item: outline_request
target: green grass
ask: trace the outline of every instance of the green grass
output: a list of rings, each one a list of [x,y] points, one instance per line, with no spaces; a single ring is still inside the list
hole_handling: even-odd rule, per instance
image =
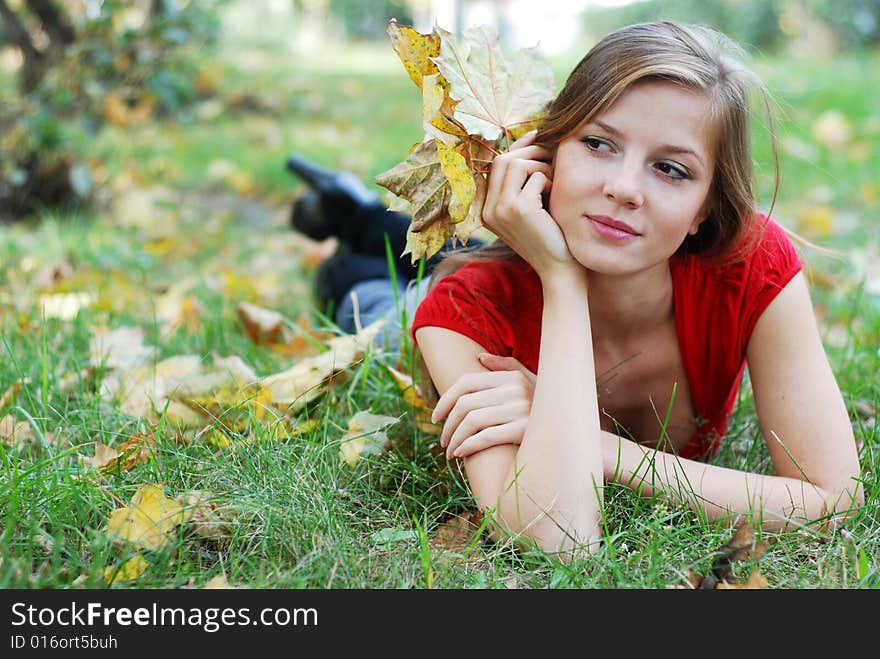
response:
[[[106,168],[107,203],[85,213],[55,213],[0,228],[0,393],[26,377],[22,391],[0,412],[30,423],[37,440],[25,448],[0,445],[0,588],[106,587],[102,572],[132,555],[111,542],[104,531],[109,516],[144,483],[162,483],[167,496],[190,490],[215,491],[234,523],[225,543],[180,534],[163,551],[143,552],[151,567],[128,588],[179,587],[225,573],[230,583],[258,588],[515,587],[528,588],[661,588],[684,585],[689,568],[706,574],[716,548],[730,538],[728,525],[708,523],[660,498],[645,501],[619,486],[606,490],[606,541],[598,553],[566,565],[546,556],[479,539],[458,556],[429,545],[443,519],[472,507],[463,475],[438,455],[435,438],[420,430],[383,365],[397,366],[401,355],[381,353],[357,363],[329,395],[308,405],[296,418],[318,420],[317,428],[293,439],[277,439],[270,426],[250,420],[254,442],[223,450],[201,440],[181,442],[179,433],[162,419],[155,428],[104,399],[92,379],[62,390],[62,377],[80,372],[89,362],[89,341],[95,327],[138,324],[163,358],[179,354],[239,355],[263,376],[287,368],[289,361],[249,341],[234,312],[243,299],[274,308],[293,320],[306,311],[320,325],[309,291],[310,268],[302,264],[283,217],[298,184],[283,170],[284,157],[295,150],[326,165],[350,169],[365,179],[397,163],[420,137],[418,92],[387,48],[365,48],[357,53],[321,53],[309,62],[259,53],[261,66],[244,71],[231,50],[219,59],[223,95],[248,93],[262,102],[261,113],[196,107],[174,118],[125,129],[108,128],[78,146]],[[866,504],[843,533],[821,542],[810,532],[778,534],[759,567],[774,588],[880,587],[880,537],[877,416],[880,405],[880,298],[862,285],[863,272],[847,250],[843,260],[804,254],[825,276],[813,290],[828,350],[862,447]],[[759,66],[787,113],[779,132],[814,146],[811,159],[783,151],[783,185],[776,212],[784,224],[828,245],[869,255],[877,250],[876,199],[864,192],[880,169],[878,150],[830,152],[812,139],[809,127],[827,109],[839,109],[859,140],[876,145],[877,54],[841,56],[833,65],[766,59]],[[350,417],[360,409],[401,418],[390,430],[391,449],[349,468],[339,459],[339,443]],[[741,469],[770,470],[747,384],[718,463]],[[68,262],[75,272],[52,290],[90,290],[99,301],[69,322],[40,318],[36,277],[43,267]],[[129,471],[102,475],[81,465],[95,440],[114,445],[151,428],[157,443],[154,457]],[[156,299],[169,286],[187,279],[203,308],[198,328],[161,336],[152,311]],[[838,232],[816,236],[798,222],[804,209],[819,203],[831,205]],[[124,214],[114,204],[134,186],[165,197],[164,202]],[[217,160],[250,177],[245,184],[217,174]],[[759,171],[768,172],[769,152],[757,149]],[[858,568],[860,549],[869,559],[866,573]],[[256,281],[262,276],[274,276],[274,289]],[[574,60],[556,62],[560,73]]]

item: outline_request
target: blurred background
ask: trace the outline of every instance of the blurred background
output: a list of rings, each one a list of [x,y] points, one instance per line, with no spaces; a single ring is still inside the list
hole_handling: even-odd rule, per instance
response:
[[[809,253],[823,272],[845,271],[871,294],[880,295],[877,210],[880,167],[880,0],[426,0],[0,0],[0,219],[33,228],[72,217],[116,227],[138,225],[140,241],[184,242],[186,218],[203,228],[206,215],[271,229],[284,229],[289,202],[301,188],[283,166],[287,154],[298,152],[328,167],[353,171],[380,193],[372,177],[403,160],[411,146],[421,140],[420,97],[391,48],[385,29],[390,17],[428,33],[434,24],[454,32],[480,23],[496,25],[506,49],[538,46],[553,66],[558,90],[569,70],[604,33],[630,22],[667,18],[711,25],[742,43],[773,95],[782,176],[773,214],[783,224],[818,244],[845,249],[845,258],[828,259],[819,252]],[[773,158],[764,117],[755,113],[755,152],[761,208],[769,211],[774,188]]]

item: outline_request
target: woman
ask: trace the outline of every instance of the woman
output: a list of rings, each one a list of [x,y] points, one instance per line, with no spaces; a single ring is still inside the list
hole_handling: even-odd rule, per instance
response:
[[[469,258],[466,266],[449,259],[434,272],[432,288],[416,311],[411,330],[440,398],[433,419],[444,422],[441,442],[450,458],[461,458],[478,506],[493,513],[495,536],[509,535],[568,558],[578,548],[595,548],[601,536],[602,484],[614,480],[649,496],[658,488],[713,518],[747,514],[767,529],[779,529],[843,515],[862,503],[857,452],[845,406],[822,346],[799,259],[784,231],[755,210],[751,186],[751,157],[747,95],[751,74],[727,54],[730,45],[720,33],[663,21],[626,27],[603,38],[574,69],[539,133],[522,137],[492,163],[482,221],[500,240]],[[776,475],[746,473],[705,463],[721,443],[747,360],[760,424]]]

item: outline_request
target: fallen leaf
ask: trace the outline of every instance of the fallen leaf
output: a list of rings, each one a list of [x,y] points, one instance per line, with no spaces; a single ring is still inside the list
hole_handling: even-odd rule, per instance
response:
[[[798,229],[811,236],[824,237],[830,236],[834,230],[834,215],[832,207],[825,205],[820,205],[804,209],[795,216],[798,224]]]
[[[85,457],[82,461],[85,466],[100,469],[112,461],[116,461],[120,453],[114,448],[104,444],[96,440],[95,445],[94,456],[90,457]]]
[[[341,456],[350,467],[354,467],[362,455],[379,455],[388,447],[389,439],[383,429],[392,424],[398,422],[397,418],[384,415],[376,415],[366,411],[359,411],[349,421],[346,435],[341,439],[340,450]]]
[[[148,569],[149,565],[148,561],[140,554],[137,554],[119,566],[114,566],[106,568],[104,572],[104,579],[110,585],[122,582],[130,582],[135,580],[143,574]]]
[[[232,512],[230,508],[221,504],[216,493],[208,491],[189,491],[178,496],[177,501],[181,503],[188,518],[188,528],[203,539],[219,542],[227,542],[233,535],[230,526],[233,520]]]
[[[86,308],[94,303],[96,299],[94,295],[86,292],[72,292],[70,293],[61,293],[42,295],[39,298],[41,313],[46,319],[56,319],[64,321],[74,320],[82,308]]]
[[[138,327],[124,326],[110,330],[106,329],[94,332],[90,344],[91,363],[95,366],[103,366],[108,369],[129,370],[139,367],[151,360],[157,355],[158,351],[155,347],[144,345],[144,330]]]
[[[740,584],[733,581],[720,581],[715,587],[715,589],[765,589],[769,588],[769,584],[766,578],[760,572],[757,566],[755,566],[746,582]]]
[[[400,390],[403,401],[416,412],[416,424],[419,429],[431,435],[439,436],[442,432],[443,424],[436,424],[431,421],[433,407],[429,405],[420,389],[413,381],[411,377],[390,367],[386,367]]]
[[[470,510],[458,515],[454,515],[445,521],[439,526],[435,535],[430,541],[431,546],[438,550],[459,553],[463,553],[474,539],[483,521],[483,513],[478,510]]]
[[[259,382],[269,390],[272,402],[281,411],[292,414],[297,412],[309,402],[323,395],[326,386],[334,375],[348,369],[354,362],[362,357],[384,325],[384,321],[380,320],[363,329],[357,334],[335,337],[327,342],[328,350],[312,357],[304,359],[285,371],[267,376]]]
[[[28,378],[24,378],[18,380],[9,387],[7,389],[0,397],[0,411],[16,398],[25,384],[30,384],[31,380]]]
[[[280,313],[246,302],[241,302],[237,307],[236,312],[248,335],[255,344],[260,345],[272,343],[286,342],[290,337],[286,335],[285,318]]]
[[[185,522],[188,516],[179,502],[165,497],[161,486],[153,484],[141,486],[133,496],[129,506],[113,511],[106,526],[106,533],[117,541],[148,549],[161,549],[171,541],[174,528]]]
[[[10,447],[15,445],[26,446],[33,444],[36,440],[32,427],[29,423],[17,420],[11,414],[0,418],[0,440],[2,440],[3,444]]]
[[[712,566],[711,573],[705,577],[701,577],[692,572],[688,573],[691,586],[701,590],[709,589],[738,587],[743,588],[768,588],[767,580],[760,573],[755,565],[749,578],[745,584],[739,584],[733,572],[733,563],[760,559],[764,554],[768,546],[768,541],[756,541],[752,527],[746,520],[740,520],[735,527],[733,537],[715,552],[718,556]]]
[[[105,451],[110,447],[105,447],[101,453],[105,452],[103,462],[95,465],[105,473],[120,471],[128,471],[136,465],[148,461],[155,451],[155,440],[152,435],[137,433],[114,449],[109,449],[113,454]],[[98,449],[101,445],[99,441],[96,446],[96,454],[94,460],[98,460]]]
[[[234,587],[230,585],[227,578],[225,574],[221,574],[214,577],[207,581],[203,587],[203,589],[233,589]]]

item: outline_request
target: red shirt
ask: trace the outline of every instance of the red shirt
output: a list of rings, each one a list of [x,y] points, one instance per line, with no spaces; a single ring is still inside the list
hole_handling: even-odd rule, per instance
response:
[[[770,219],[760,240],[744,259],[735,263],[719,265],[697,255],[671,257],[670,264],[674,293],[674,310],[679,347],[692,398],[693,408],[701,424],[691,441],[679,454],[685,458],[706,459],[717,451],[733,410],[744,369],[749,338],[761,314],[780,291],[802,267],[791,241],[779,226]],[[524,261],[478,260],[441,279],[418,306],[411,328],[414,342],[416,329],[426,326],[437,326],[453,330],[474,340],[490,353],[514,357],[535,374],[538,366],[543,298],[540,280],[534,270]]]

